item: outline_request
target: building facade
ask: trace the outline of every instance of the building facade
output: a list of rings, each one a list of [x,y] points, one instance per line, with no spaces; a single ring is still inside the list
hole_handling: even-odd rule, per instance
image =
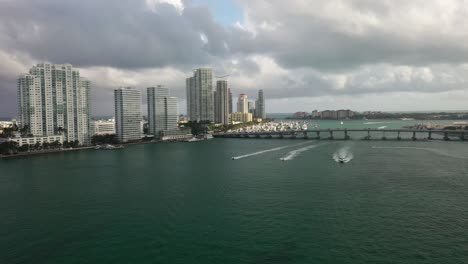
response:
[[[265,119],[266,118],[265,105],[265,101],[264,94],[263,90],[259,90],[258,93],[258,97],[256,103],[256,117],[259,118]]]
[[[245,94],[240,94],[238,99],[237,106],[237,112],[244,113],[248,113],[248,96]]]
[[[256,109],[255,101],[248,101],[248,112],[252,114],[253,116],[257,116],[255,115]]]
[[[227,81],[225,80],[218,80],[217,83],[216,87],[215,100],[215,122],[221,124],[225,124],[225,125],[229,124],[229,92],[227,86]]]
[[[148,133],[157,137],[158,137],[161,131],[170,131],[177,130],[178,126],[178,120],[179,116],[178,107],[178,98],[169,96],[169,90],[167,87],[160,85],[156,87],[151,87],[147,88],[147,95],[148,117]]]
[[[93,123],[93,127],[94,135],[99,135],[114,134],[116,133],[115,128],[115,120],[111,119],[112,120],[102,120],[94,121]]]
[[[19,76],[17,84],[18,92],[18,99],[20,122],[24,128],[27,128],[27,133],[35,137],[43,137],[64,134],[64,141],[74,141],[78,140],[80,144],[86,145],[90,144],[91,131],[90,112],[90,95],[91,85],[90,81],[80,77],[80,73],[69,64],[60,64],[40,63],[30,69],[29,74],[23,74]]]
[[[20,137],[8,138],[8,141],[15,142],[17,142],[20,147],[27,144],[29,145],[33,145],[39,143],[39,144],[48,143],[58,142],[62,145],[64,141],[63,138],[65,138],[61,135],[55,135],[53,136],[48,136],[28,137]]]
[[[186,81],[187,108],[187,112],[189,117],[191,121],[207,121],[214,122],[213,78],[212,70],[207,68],[201,68],[194,71],[193,77],[187,78]]]
[[[142,136],[141,125],[142,127],[141,102],[141,91],[128,87],[127,87],[114,90],[115,114],[115,128],[117,139],[121,142],[126,142],[140,140]]]
[[[229,113],[230,115],[233,111],[232,93],[230,88],[228,88],[228,99],[229,109]]]
[[[236,123],[241,123],[252,122],[253,118],[251,113],[249,113],[235,112],[230,115],[231,119],[231,122]]]

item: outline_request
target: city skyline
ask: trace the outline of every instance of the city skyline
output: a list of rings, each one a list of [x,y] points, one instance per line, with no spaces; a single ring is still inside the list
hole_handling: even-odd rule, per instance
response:
[[[60,2],[48,0],[34,1],[3,1],[0,5],[0,57],[4,62],[0,69],[0,116],[16,116],[16,77],[29,69],[30,65],[46,61],[56,64],[70,63],[93,82],[92,97],[92,115],[110,115],[113,111],[112,94],[115,87],[126,86],[145,88],[160,83],[167,85],[180,100],[180,113],[185,113],[185,78],[196,68],[212,67],[215,75],[230,75],[229,80],[232,88],[253,98],[259,88],[268,94],[268,112],[294,112],[300,109],[326,109],[336,105],[361,111],[372,110],[395,111],[466,110],[468,74],[468,51],[464,44],[467,37],[464,28],[468,7],[461,2],[453,0],[427,2],[422,9],[417,2],[393,1],[389,3],[374,3],[367,1],[290,1],[286,4],[279,2],[220,1],[137,0],[130,3],[120,0],[111,2],[101,1]],[[111,5],[120,6],[112,15],[101,15],[100,9]],[[114,20],[116,16],[125,16],[134,23]],[[73,30],[60,33],[59,26]],[[302,31],[295,25],[301,21]],[[341,10],[338,17],[333,10]],[[311,35],[314,41],[306,41]]]

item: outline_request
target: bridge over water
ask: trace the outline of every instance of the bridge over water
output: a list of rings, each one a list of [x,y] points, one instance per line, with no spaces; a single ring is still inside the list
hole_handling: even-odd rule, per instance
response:
[[[347,140],[351,139],[353,135],[365,140],[377,139],[380,140],[394,139],[398,140],[407,139],[416,140],[421,139],[434,140],[432,139],[451,140],[458,140],[465,141],[468,134],[468,130],[435,130],[429,129],[425,130],[415,129],[313,129],[315,130],[287,131],[280,131],[270,132],[266,131],[254,132],[236,132],[216,133],[212,136],[219,138],[285,138],[294,139],[298,138],[309,139],[327,139],[332,140],[336,139]]]

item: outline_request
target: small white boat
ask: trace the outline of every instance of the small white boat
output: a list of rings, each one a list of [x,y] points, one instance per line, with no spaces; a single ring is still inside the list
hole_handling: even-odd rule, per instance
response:
[[[203,141],[204,139],[194,137],[192,138],[191,138],[185,141],[188,142],[194,142]]]

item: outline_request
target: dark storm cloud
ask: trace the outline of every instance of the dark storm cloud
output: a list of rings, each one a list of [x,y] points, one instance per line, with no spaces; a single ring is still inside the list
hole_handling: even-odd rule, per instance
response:
[[[45,0],[35,0],[33,1],[8,1],[1,4],[0,13],[0,39],[2,48],[24,52],[36,59],[57,62],[72,62],[74,66],[109,66],[121,68],[133,68],[160,67],[170,65],[189,65],[210,63],[212,56],[224,56],[226,50],[224,46],[224,28],[215,23],[208,9],[187,6],[181,14],[174,6],[167,4],[158,4],[156,12],[152,12],[144,1],[114,0],[109,1],[97,0],[69,1]],[[201,39],[199,34],[204,34],[208,40],[205,44]]]
[[[435,93],[467,90],[468,68],[465,64],[468,60],[468,5],[459,0],[395,0],[391,1],[351,0],[304,1],[300,0],[238,0],[244,11],[245,20],[231,26],[223,26],[216,22],[212,14],[216,11],[185,0],[175,6],[164,2],[178,3],[178,0],[0,0],[0,113],[16,113],[16,77],[38,62],[69,63],[81,70],[81,75],[93,82],[93,113],[112,113],[112,89],[119,86],[133,86],[144,91],[147,86],[166,84],[173,90],[173,94],[183,99],[185,95],[185,78],[191,74],[192,69],[203,66],[212,67],[216,75],[230,75],[228,81],[235,95],[244,91],[255,99],[257,89],[264,89],[269,98],[289,98],[350,95],[358,98],[366,93],[385,97],[387,93]]]

